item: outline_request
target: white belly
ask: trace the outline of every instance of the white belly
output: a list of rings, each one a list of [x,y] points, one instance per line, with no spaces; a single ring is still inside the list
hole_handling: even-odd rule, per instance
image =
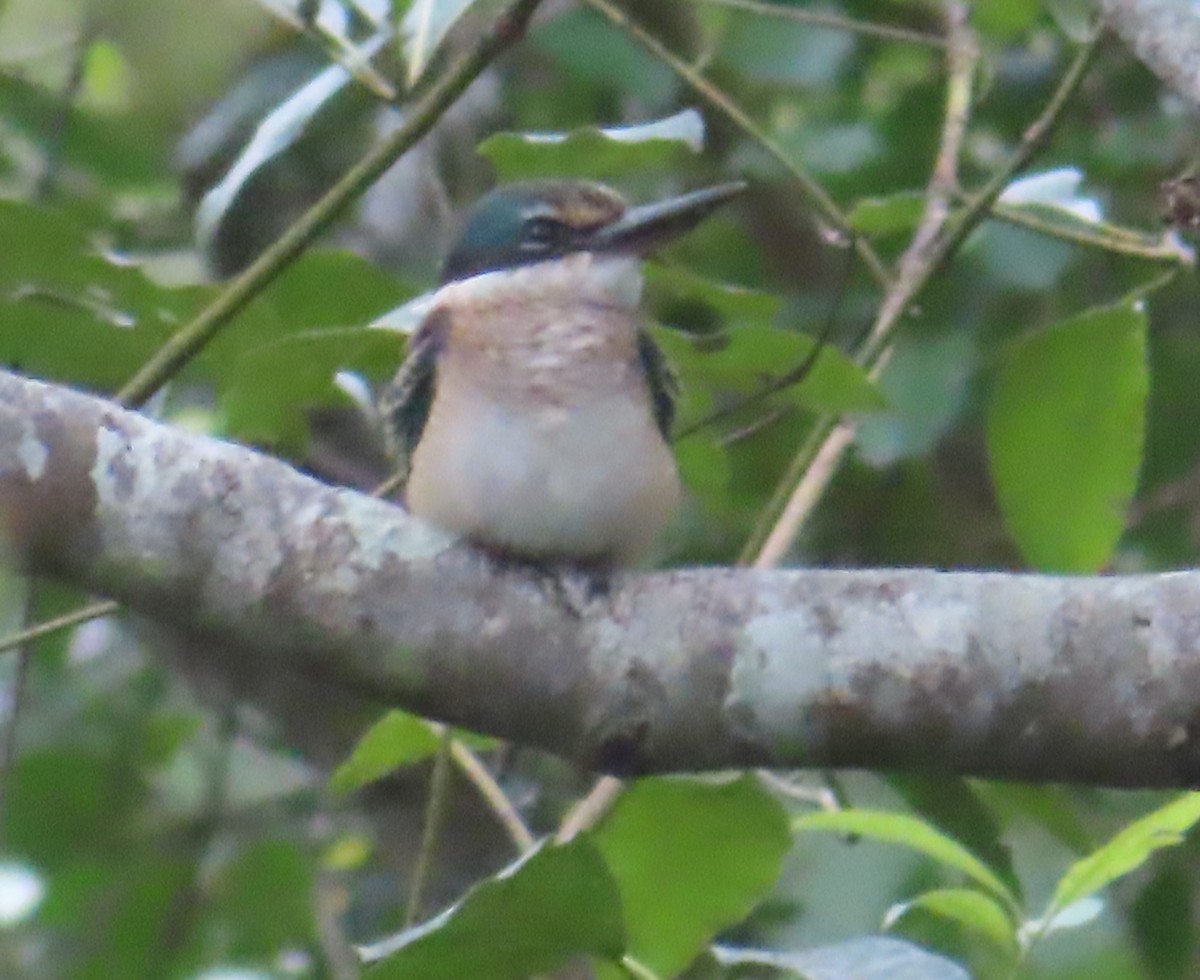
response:
[[[633,563],[647,555],[677,506],[680,492],[675,463],[644,404],[624,393],[593,397],[575,406],[516,412],[506,405],[475,398],[468,417],[440,418],[436,405],[414,457],[406,498],[412,513],[480,543],[530,557],[579,559]]]

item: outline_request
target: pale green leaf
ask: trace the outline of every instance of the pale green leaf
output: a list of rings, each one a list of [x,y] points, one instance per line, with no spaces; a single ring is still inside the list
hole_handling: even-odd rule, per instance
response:
[[[1125,524],[1125,510],[1135,490],[1141,462],[1149,381],[1146,359],[1146,316],[1141,306],[1131,303],[1090,311],[1022,338],[1014,345],[996,383],[988,413],[987,438],[996,493],[1008,527],[1026,559],[1037,568],[1063,572],[1093,572],[1108,562]]]
[[[435,919],[359,951],[366,962],[375,964],[365,974],[366,980],[460,980],[477,977],[492,980],[523,980],[534,975],[551,972],[573,957],[588,954],[615,961],[625,952],[620,899],[614,882],[595,846],[584,836],[565,844],[546,844],[471,889],[461,901]]]
[[[1006,907],[1015,911],[1019,909],[1018,901],[999,877],[960,843],[923,821],[905,814],[857,809],[849,809],[832,812],[824,811],[805,815],[795,820],[792,827],[798,832],[815,831],[834,832],[907,847],[961,872],[997,899]]]
[[[1157,850],[1179,844],[1200,818],[1200,791],[1185,795],[1122,829],[1109,842],[1071,866],[1059,882],[1043,919],[1050,923],[1059,912],[1106,887],[1113,882],[1142,866]]]
[[[774,885],[790,843],[785,815],[777,801],[751,776],[723,783],[677,778],[644,779],[630,786],[593,837],[618,885],[625,914],[631,955],[663,976],[676,976],[718,932],[742,920]]]
[[[331,777],[331,787],[336,792],[349,792],[380,778],[399,768],[425,759],[436,752],[440,739],[421,718],[393,709],[372,726],[356,745],[349,759],[340,765]]]
[[[989,895],[972,888],[946,888],[928,891],[911,900],[892,907],[885,916],[884,926],[889,929],[911,912],[920,910],[951,922],[982,937],[998,948],[1011,954],[1018,950],[1017,929],[1011,912]]]

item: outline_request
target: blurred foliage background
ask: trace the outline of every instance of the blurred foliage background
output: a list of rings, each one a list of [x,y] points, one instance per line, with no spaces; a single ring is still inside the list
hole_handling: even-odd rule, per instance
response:
[[[483,72],[419,144],[353,202],[319,244],[283,270],[146,407],[171,422],[263,447],[327,479],[370,489],[388,474],[371,415],[371,394],[399,365],[412,301],[429,289],[461,208],[494,182],[550,173],[602,178],[641,201],[741,175],[751,191],[648,268],[648,310],[684,384],[677,452],[690,497],[663,561],[1139,571],[1194,564],[1200,535],[1200,341],[1191,245],[1163,223],[1162,182],[1189,178],[1197,143],[1194,110],[1091,24],[1086,3],[848,0],[820,5],[727,0],[545,1],[525,37]],[[355,946],[397,933],[370,977],[517,977],[564,968],[610,976],[688,976],[1186,978],[1199,973],[1194,797],[863,773],[639,781],[595,828],[496,877],[524,842],[459,766],[450,778],[448,813],[424,848],[431,762],[443,741],[422,722],[294,678],[245,678],[226,652],[109,614],[6,649],[0,762],[0,975],[39,978],[358,977]],[[0,363],[32,375],[115,394],[171,335],[204,309],[367,151],[405,123],[407,109],[491,27],[499,5],[467,0],[210,0],[0,0]],[[461,741],[535,836],[554,832],[589,778],[538,754],[472,737]],[[88,597],[8,572],[0,580],[0,637],[79,608]],[[810,466],[835,443],[851,447],[826,482]],[[474,888],[454,913],[417,932],[397,932]],[[818,504],[786,512],[803,483]]]

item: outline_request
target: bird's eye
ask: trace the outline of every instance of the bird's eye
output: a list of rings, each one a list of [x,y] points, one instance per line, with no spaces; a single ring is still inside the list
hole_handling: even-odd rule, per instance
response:
[[[528,219],[524,224],[521,244],[523,249],[534,252],[548,252],[560,247],[566,242],[569,232],[567,226],[561,222],[549,217],[539,216]]]

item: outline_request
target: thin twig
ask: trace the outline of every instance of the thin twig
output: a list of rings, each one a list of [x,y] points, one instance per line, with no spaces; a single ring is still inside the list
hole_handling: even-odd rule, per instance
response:
[[[453,760],[460,770],[476,788],[507,832],[518,852],[525,853],[536,845],[536,838],[524,822],[516,808],[492,775],[473,751],[458,738],[452,740],[450,749]]]
[[[1100,42],[1099,35],[1081,47],[1042,112],[1026,130],[1021,141],[1008,160],[979,191],[969,197],[967,205],[944,221],[940,236],[930,242],[928,238],[905,274],[903,259],[896,289],[886,295],[876,320],[856,359],[876,378],[886,364],[892,330],[916,298],[960,248],[968,235],[985,217],[1011,179],[1038,153],[1070,98],[1076,93],[1093,60]],[[817,420],[812,433],[791,464],[766,513],[771,516],[789,508],[778,500],[802,496],[813,503],[803,513],[792,509],[789,548],[835,470],[841,454],[822,470],[820,485],[802,478],[811,461],[822,455],[825,442],[833,437],[838,422],[829,416]],[[772,535],[777,518],[761,524],[747,544],[747,553],[757,554],[763,542],[775,535],[772,548],[777,550],[785,531]],[[950,109],[963,98],[953,94],[953,76],[947,98],[947,123],[943,131],[942,147],[944,152],[948,134],[954,136]],[[919,238],[916,234],[907,254],[913,252]],[[944,160],[947,154],[939,150],[939,161]],[[956,190],[953,184],[947,184],[950,194]],[[939,179],[936,165],[932,180]],[[953,58],[954,43],[949,50]]]
[[[866,366],[876,369],[875,359],[888,341],[897,322],[929,280],[938,260],[938,239],[947,222],[953,197],[958,185],[958,162],[969,121],[973,82],[979,58],[978,44],[969,26],[967,8],[961,2],[947,5],[944,12],[948,42],[946,101],[941,138],[926,193],[924,211],[909,245],[899,260],[897,282],[884,298],[872,330],[858,359]]]
[[[405,925],[410,926],[416,923],[420,915],[424,893],[444,829],[448,798],[451,788],[450,784],[452,732],[448,726],[441,726],[440,741],[433,763],[423,830],[416,859],[411,872],[405,916]]]
[[[1153,262],[1192,268],[1196,263],[1196,253],[1172,234],[1154,236],[1106,225],[1091,227],[1054,222],[1027,208],[998,202],[991,207],[989,217],[996,220],[1071,244]]]
[[[341,919],[348,901],[345,888],[334,871],[323,862],[319,862],[314,892],[314,914],[317,938],[330,974],[336,980],[357,980],[361,973],[358,959],[342,928]]]
[[[10,686],[8,714],[4,724],[0,749],[0,851],[5,850],[6,841],[3,830],[7,825],[7,808],[16,757],[16,743],[29,670],[33,653],[33,641],[27,641],[20,646],[18,660]],[[32,616],[35,599],[36,586],[30,583],[22,603],[22,622],[27,623]]]
[[[824,324],[815,339],[812,347],[797,365],[763,384],[753,392],[727,405],[719,407],[676,431],[672,437],[672,442],[679,442],[705,428],[761,403],[773,395],[795,386],[804,381],[816,367],[819,360],[828,345],[839,316],[846,292],[845,287],[852,271],[852,254],[847,250],[848,260],[843,278],[843,285],[826,316]],[[747,432],[734,437],[740,438],[750,434]],[[756,423],[749,430],[754,431],[760,423]]]
[[[499,54],[519,40],[540,0],[515,0],[497,19],[477,44],[437,81],[411,109],[404,123],[371,150],[257,259],[222,291],[214,301],[167,341],[117,394],[116,399],[129,407],[139,407],[168,379],[188,363],[219,331],[289,265],[361,194],[427,133],[462,92]]]
[[[423,137],[462,92],[500,54],[520,38],[541,0],[515,0],[494,22],[482,39],[431,87],[411,111],[405,123],[361,159],[339,182],[303,215],[280,238],[221,292],[209,305],[168,340],[114,396],[114,400],[127,407],[140,407],[209,343],[240,311],[277,277],[333,222],[338,215],[409,149]],[[116,604],[99,604],[82,608],[58,620],[37,625],[15,636],[0,640],[0,652],[59,629],[116,611]]]
[[[887,360],[892,332],[915,297],[928,282],[938,258],[938,236],[946,225],[957,183],[957,168],[969,118],[972,86],[979,55],[978,46],[967,22],[967,9],[962,3],[948,4],[944,13],[948,41],[946,103],[939,147],[927,188],[923,214],[910,242],[899,261],[896,281],[884,296],[878,314],[857,358],[875,380]],[[831,419],[822,420],[801,448],[775,494],[765,522],[760,522],[743,555],[753,554],[753,567],[772,567],[784,558],[826,489],[855,434],[855,424]],[[787,500],[780,511],[776,509],[780,498]]]
[[[282,21],[297,32],[311,38],[324,49],[328,57],[343,68],[373,94],[385,101],[391,102],[398,96],[396,87],[371,64],[370,55],[348,37],[321,29],[312,19],[296,15],[288,5],[277,0],[257,0],[271,15]],[[391,42],[394,29],[387,21],[374,24],[378,32],[365,43],[378,38],[384,42]]]
[[[171,899],[169,909],[159,931],[146,977],[168,976],[174,957],[183,949],[196,922],[200,904],[204,896],[203,869],[204,861],[215,841],[220,828],[228,797],[232,757],[238,729],[237,704],[230,704],[221,715],[217,746],[208,771],[205,800],[194,838],[189,846],[191,869],[188,880],[177,888]]]
[[[623,781],[613,776],[602,776],[593,786],[589,793],[569,811],[560,825],[556,838],[560,842],[568,842],[579,833],[596,825],[614,806],[624,787]]]
[[[765,150],[794,180],[811,207],[848,240],[852,240],[856,251],[878,284],[886,290],[891,286],[891,277],[884,263],[869,243],[854,233],[845,214],[822,186],[757,125],[741,107],[691,65],[670,50],[651,33],[642,27],[623,10],[608,0],[583,0],[587,5],[599,13],[672,70],[698,94]]]
[[[771,17],[893,41],[912,43],[937,48],[944,48],[947,40],[936,35],[907,28],[854,19],[829,12],[762,2],[758,0],[691,0],[691,2],[743,11],[766,17]]]
[[[812,512],[832,477],[845,450],[852,444],[856,427],[847,421],[836,425],[822,443],[816,454],[805,468],[803,475],[751,564],[756,568],[771,568],[779,564],[786,555],[806,518]]]
[[[70,126],[72,113],[84,80],[87,58],[96,35],[96,27],[89,16],[85,21],[75,41],[69,73],[60,96],[60,102],[48,127],[43,169],[33,193],[35,200],[41,201],[49,198],[56,188],[61,170],[64,145]]]
[[[92,620],[117,613],[120,608],[118,603],[106,600],[85,605],[53,619],[44,621],[0,639],[0,653],[4,653],[58,632]]]

